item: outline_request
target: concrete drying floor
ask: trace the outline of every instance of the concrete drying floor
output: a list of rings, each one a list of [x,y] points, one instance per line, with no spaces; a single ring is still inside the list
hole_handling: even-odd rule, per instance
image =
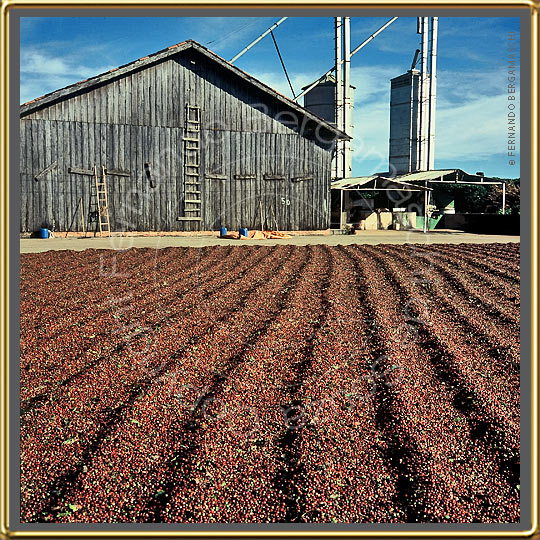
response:
[[[214,236],[207,235],[201,236],[115,236],[111,238],[94,238],[58,237],[46,239],[39,239],[21,238],[20,243],[20,253],[44,252],[50,250],[120,249],[137,248],[197,247],[223,245],[270,245],[289,244],[302,246],[319,244],[334,245],[366,244],[370,245],[414,243],[424,244],[443,243],[455,244],[460,243],[496,243],[519,242],[520,236],[474,234],[450,230],[442,230],[432,231],[426,234],[416,231],[359,231],[354,235],[341,235],[319,234],[294,236],[290,239],[274,240],[245,240],[223,239],[218,238],[218,233]]]

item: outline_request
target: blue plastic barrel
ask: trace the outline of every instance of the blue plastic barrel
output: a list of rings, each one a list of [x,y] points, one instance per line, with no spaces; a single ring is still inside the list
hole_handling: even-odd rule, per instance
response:
[[[241,236],[248,237],[248,229],[246,228],[240,228],[239,231],[239,233]]]
[[[228,234],[226,233],[228,232],[226,227],[220,227],[220,237],[222,237]]]
[[[40,228],[40,233],[39,237],[45,239],[49,237],[49,232],[48,228]]]

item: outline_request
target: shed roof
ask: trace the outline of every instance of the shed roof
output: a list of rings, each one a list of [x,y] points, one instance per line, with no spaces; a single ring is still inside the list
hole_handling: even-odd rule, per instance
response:
[[[373,175],[361,177],[347,178],[335,181],[331,183],[331,189],[350,190],[388,190],[411,191],[430,191],[433,189],[407,183],[395,178],[389,178],[379,175]]]
[[[277,100],[290,109],[295,111],[304,117],[317,123],[336,135],[339,139],[351,139],[351,137],[305,108],[248,74],[197,42],[192,40],[187,40],[134,61],[88,79],[76,83],[34,99],[20,106],[20,112],[21,116],[29,114],[35,110],[53,103],[63,98],[67,98],[83,90],[88,90],[102,83],[111,81],[119,77],[145,66],[150,66],[186,50],[196,50],[212,61],[228,70],[236,76],[241,78],[247,83]]]
[[[407,182],[426,181],[449,180],[473,182],[476,181],[481,183],[485,177],[474,174],[470,174],[460,169],[444,169],[440,170],[419,171],[397,176],[396,179]]]

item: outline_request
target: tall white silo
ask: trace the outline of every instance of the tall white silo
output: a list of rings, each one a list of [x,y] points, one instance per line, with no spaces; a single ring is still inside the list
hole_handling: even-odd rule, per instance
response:
[[[406,73],[391,80],[390,107],[390,129],[389,152],[390,172],[397,174],[404,174],[415,171],[428,170],[427,156],[428,128],[428,122],[422,122],[422,114],[426,114],[427,106],[422,107],[421,90],[421,74],[419,70],[413,69]],[[424,97],[429,87],[429,76],[425,76],[424,81]]]
[[[417,31],[421,36],[420,62],[420,70],[415,69],[417,55],[410,70],[404,74],[391,80],[390,113],[389,172],[397,174],[405,174],[411,172],[432,170],[434,166],[435,142],[436,77],[438,18],[419,17]],[[431,29],[429,29],[429,22],[431,18]]]
[[[310,90],[304,96],[304,106],[314,114],[336,126],[336,80],[333,75],[329,74],[323,78]],[[351,94],[351,113],[348,117],[349,123],[348,133],[352,134],[354,125],[353,121],[354,97],[354,86],[350,84]],[[352,152],[347,153],[347,165],[349,174],[344,176],[350,176],[350,171],[352,171]],[[336,153],[332,161],[332,177],[336,179],[336,165],[338,156]],[[303,90],[307,89],[310,86],[305,86]],[[342,151],[342,147],[338,147]]]

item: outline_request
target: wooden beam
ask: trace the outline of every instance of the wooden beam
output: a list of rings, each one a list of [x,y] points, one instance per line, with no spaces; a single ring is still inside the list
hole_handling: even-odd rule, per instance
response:
[[[130,171],[126,171],[110,169],[106,169],[106,173],[109,175],[116,176],[130,177],[131,176],[131,172]]]
[[[70,167],[69,169],[68,167],[68,172],[72,174],[77,174],[90,176],[94,176],[94,171],[90,169],[86,169],[75,167]]]
[[[86,169],[75,167],[68,168],[68,172],[72,174],[78,174],[92,176],[94,175],[94,171],[90,169]],[[110,175],[119,176],[130,177],[131,175],[130,171],[126,171],[110,169],[105,169],[106,174]],[[39,173],[42,174],[44,173]]]
[[[53,170],[57,168],[57,162],[56,160],[40,172],[34,176],[34,181],[38,181],[48,173]]]

